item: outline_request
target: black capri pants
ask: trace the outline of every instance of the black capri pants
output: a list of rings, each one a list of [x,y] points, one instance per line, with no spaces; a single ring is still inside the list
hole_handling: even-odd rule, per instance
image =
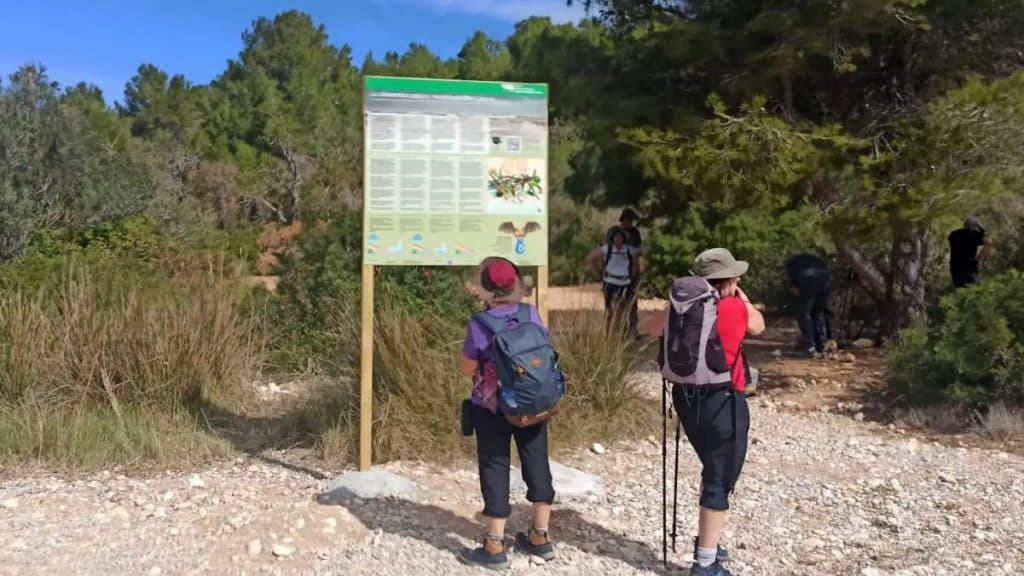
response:
[[[711,510],[724,511],[729,509],[728,499],[742,470],[747,450],[750,420],[749,407],[744,393],[725,387],[709,390],[705,387],[696,387],[674,384],[672,390],[673,404],[686,436],[702,463],[700,506]]]
[[[555,495],[548,456],[547,421],[524,429],[514,426],[500,413],[493,413],[485,408],[474,405],[472,409],[472,417],[476,435],[481,490],[485,506],[483,515],[492,518],[506,518],[511,515],[510,492],[511,442],[514,437],[521,464],[523,479],[527,486],[526,499],[533,503],[553,503]]]

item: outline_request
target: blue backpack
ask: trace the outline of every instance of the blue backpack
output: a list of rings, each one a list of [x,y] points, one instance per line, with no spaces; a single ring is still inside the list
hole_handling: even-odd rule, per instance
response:
[[[512,425],[525,428],[545,421],[558,411],[558,405],[565,390],[564,376],[560,368],[557,354],[550,342],[547,332],[540,326],[532,321],[529,306],[521,303],[515,314],[505,317],[496,317],[486,312],[479,313],[474,318],[492,333],[498,383],[498,407]],[[507,327],[513,318],[516,322],[511,328]]]

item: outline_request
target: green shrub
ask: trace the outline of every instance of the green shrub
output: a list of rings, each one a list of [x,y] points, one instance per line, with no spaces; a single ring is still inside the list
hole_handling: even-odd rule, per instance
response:
[[[308,227],[298,238],[296,253],[287,256],[282,264],[281,281],[272,302],[273,339],[271,361],[272,368],[280,371],[321,372],[332,374],[350,374],[359,345],[352,335],[338,329],[338,319],[359,313],[361,300],[361,270],[362,254],[360,214],[347,210],[323,225]],[[447,321],[463,321],[478,305],[464,286],[465,272],[451,268],[409,267],[378,268],[375,289],[378,314],[383,313],[382,302],[388,301],[417,318],[437,316]],[[360,332],[356,323],[355,336]]]
[[[147,216],[134,216],[110,220],[90,228],[39,231],[33,238],[20,257],[3,265],[4,273],[0,275],[0,287],[16,287],[24,290],[52,288],[55,281],[61,280],[61,272],[72,259],[83,265],[90,263],[114,263],[129,274],[135,273],[171,277],[203,275],[214,265],[234,276],[249,274],[258,257],[258,228],[219,230],[201,228],[182,232],[172,232],[169,228]]]
[[[563,194],[557,194],[551,197],[549,224],[551,228],[549,239],[550,283],[555,286],[567,286],[578,285],[584,282],[588,277],[587,255],[603,243],[605,234],[608,228],[616,223],[618,214],[608,210],[600,210],[588,204],[577,202]]]
[[[977,286],[956,291],[943,298],[940,305],[941,317],[929,328],[918,326],[903,331],[891,357],[893,387],[910,401],[927,402],[941,401],[971,407],[990,405],[1001,400],[1013,403],[1024,402],[1024,304],[1020,296],[1024,291],[1024,274],[1011,272],[987,280]]]
[[[739,259],[747,260],[751,264],[750,272],[744,277],[743,288],[753,298],[772,306],[779,306],[789,300],[783,265],[786,259],[797,252],[816,251],[820,245],[814,212],[809,207],[775,213],[759,210],[720,214],[695,204],[676,217],[651,238],[646,254],[646,294],[663,298],[673,279],[688,272],[696,256],[703,250],[714,247],[726,247]]]

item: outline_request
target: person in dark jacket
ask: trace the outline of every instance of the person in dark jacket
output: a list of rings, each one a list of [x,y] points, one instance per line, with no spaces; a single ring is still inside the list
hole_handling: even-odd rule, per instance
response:
[[[813,357],[824,352],[829,337],[827,317],[829,296],[831,291],[831,276],[827,264],[820,258],[812,254],[802,253],[792,257],[786,262],[785,267],[791,289],[798,297],[798,320],[801,336],[798,353],[802,357]]]
[[[636,225],[639,218],[638,214],[630,208],[626,208],[621,212],[619,220],[619,227],[626,233],[626,244],[638,252],[642,249],[642,237],[640,232]]]
[[[980,265],[984,260],[988,250],[989,242],[985,231],[978,218],[972,216],[966,220],[963,227],[950,233],[948,240],[950,248],[950,271],[954,287],[959,288],[978,283],[980,279]]]

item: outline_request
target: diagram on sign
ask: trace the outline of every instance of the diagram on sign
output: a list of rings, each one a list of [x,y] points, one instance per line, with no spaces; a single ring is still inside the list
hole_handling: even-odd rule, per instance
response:
[[[543,212],[544,200],[544,183],[541,176],[543,166],[533,159],[511,158],[492,158],[488,163],[488,179],[487,188],[490,199],[490,209],[491,213],[511,210],[518,212],[539,214]]]
[[[541,225],[534,221],[527,222],[522,228],[517,228],[514,222],[508,221],[501,224],[498,230],[503,233],[510,234],[516,239],[515,246],[515,250],[516,254],[522,255],[526,253],[525,237],[529,234],[541,230]]]
[[[529,199],[539,199],[543,192],[541,186],[541,179],[535,171],[531,174],[504,174],[499,170],[490,170],[489,175],[489,189],[495,197],[501,199],[520,204]]]
[[[418,254],[424,251],[424,243],[425,239],[422,234],[416,233],[411,237],[412,244],[411,253],[414,255]]]

